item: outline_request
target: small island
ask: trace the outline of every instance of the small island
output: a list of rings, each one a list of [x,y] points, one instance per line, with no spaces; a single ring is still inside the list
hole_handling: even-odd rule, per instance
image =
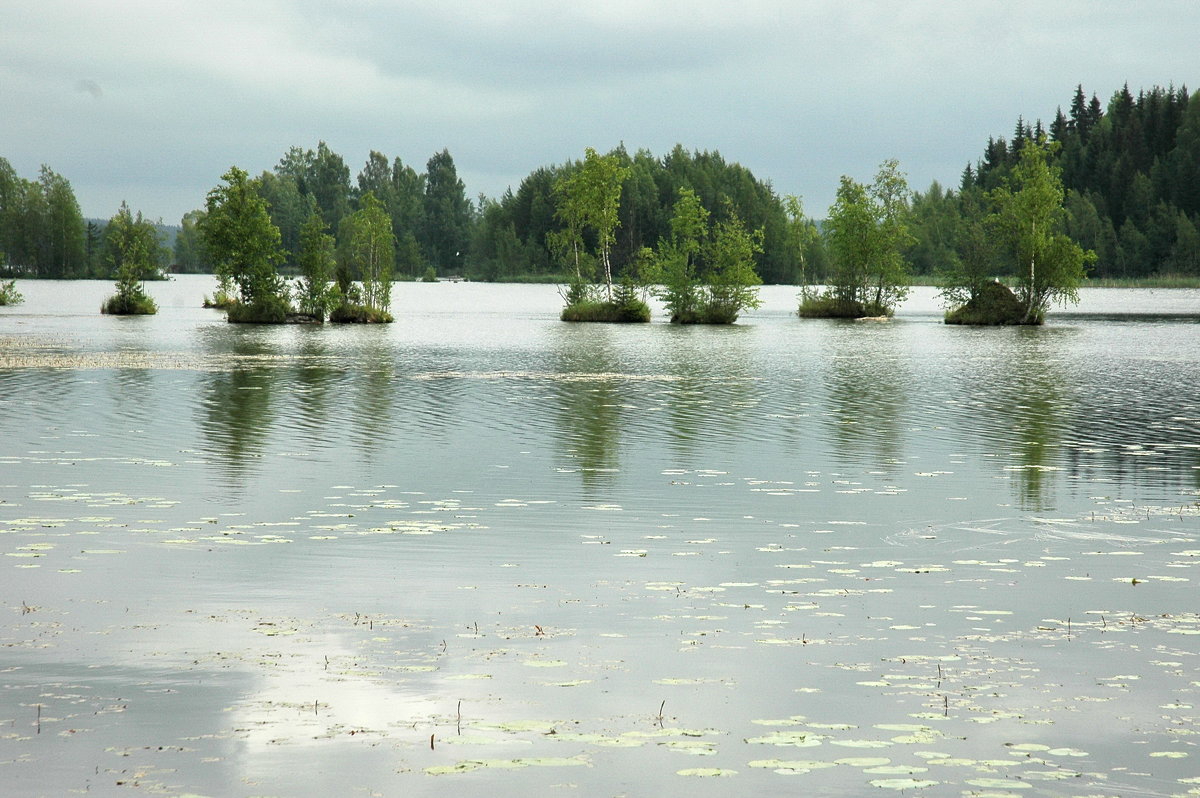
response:
[[[1051,302],[1078,302],[1078,289],[1086,274],[1086,267],[1097,259],[1095,253],[1084,249],[1065,233],[1064,193],[1059,168],[1052,163],[1059,146],[1040,137],[1023,140],[1016,163],[1002,185],[965,203],[969,215],[964,219],[956,252],[943,272],[941,293],[950,307],[945,316],[946,324],[969,325],[1041,325]],[[987,275],[1006,262],[1014,267],[1016,292]]]
[[[680,188],[671,221],[671,237],[660,240],[656,250],[643,249],[642,256],[646,273],[657,286],[656,293],[667,309],[673,324],[733,324],[743,310],[758,307],[757,286],[762,283],[755,269],[755,256],[762,252],[763,230],[747,231],[728,197],[722,204],[723,219],[709,227],[710,214],[694,191],[688,188]]]
[[[213,260],[219,286],[213,300],[206,299],[204,306],[225,309],[230,323],[282,324],[321,323],[327,318],[334,323],[392,323],[389,307],[395,254],[392,223],[380,201],[369,190],[360,199],[358,210],[342,218],[343,249],[338,258],[334,237],[328,234],[324,219],[315,208],[299,231],[296,259],[300,274],[294,293],[276,269],[284,256],[279,228],[271,221],[266,200],[259,194],[258,182],[234,166],[222,178],[226,183],[209,192],[206,213],[198,226],[208,254]],[[329,285],[336,263],[336,284]]]
[[[897,304],[907,296],[910,279],[903,251],[915,241],[907,226],[910,212],[907,181],[895,159],[884,161],[870,187],[843,175],[824,232],[833,264],[832,273],[823,292],[803,284],[797,313],[802,318],[884,318],[893,316]]]
[[[166,253],[155,226],[143,217],[139,210],[135,217],[123,201],[118,212],[109,222],[105,231],[105,244],[110,265],[117,276],[116,293],[102,304],[101,313],[111,315],[152,315],[158,312],[157,304],[145,293],[144,282],[148,276],[157,275]]]
[[[622,165],[614,153],[602,157],[591,147],[585,150],[585,160],[560,177],[554,186],[558,205],[554,214],[564,223],[563,229],[547,236],[560,261],[573,270],[573,278],[561,293],[566,303],[559,318],[570,322],[647,323],[652,313],[640,295],[633,274],[627,272],[614,288],[611,250],[615,239],[622,188],[630,170]],[[587,249],[584,238],[586,230],[594,233],[597,253],[593,256]],[[598,270],[602,275],[602,282],[597,282],[594,277]]]
[[[337,269],[337,284],[328,301],[332,308],[329,321],[336,323],[389,323],[395,320],[389,311],[394,257],[394,242],[391,220],[382,204],[369,190],[360,198],[359,209],[346,218],[342,226],[346,247],[343,259]],[[306,284],[310,293],[323,283],[322,272],[314,272],[307,275]],[[352,278],[356,272],[360,282],[356,285]]]
[[[588,147],[583,165],[561,177],[555,187],[559,203],[556,213],[565,226],[557,235],[550,235],[566,267],[575,269],[572,281],[560,292],[566,302],[560,319],[573,322],[649,323],[652,314],[644,298],[652,291],[663,302],[673,324],[732,324],[745,309],[758,307],[757,288],[762,282],[755,269],[755,257],[762,252],[763,230],[748,231],[729,197],[721,197],[719,220],[710,226],[712,214],[692,188],[679,186],[670,224],[670,235],[661,237],[654,248],[642,247],[621,276],[614,281],[610,253],[619,221],[621,187],[631,169],[622,166],[616,154],[601,156]],[[594,258],[585,245],[584,232],[594,232],[598,250]],[[598,271],[603,275],[601,283],[589,277]]]

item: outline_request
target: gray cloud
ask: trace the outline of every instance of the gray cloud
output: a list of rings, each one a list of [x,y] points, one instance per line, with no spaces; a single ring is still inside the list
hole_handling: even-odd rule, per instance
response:
[[[100,99],[103,95],[103,91],[100,85],[93,80],[85,79],[80,79],[76,84],[76,91],[90,94],[93,98]]]
[[[70,178],[86,215],[109,216],[122,201],[169,222],[197,206],[231,163],[255,172],[270,168],[290,145],[313,146],[323,138],[357,171],[372,148],[422,168],[430,154],[448,147],[470,192],[497,195],[537,167],[619,144],[663,154],[677,142],[694,149],[718,149],[787,193],[802,194],[811,213],[824,213],[842,173],[868,179],[883,158],[898,157],[915,187],[956,182],[964,165],[978,157],[989,135],[1008,135],[1018,115],[1049,120],[1079,82],[1105,100],[1122,85],[1196,84],[1192,35],[1200,26],[1200,6],[1187,0],[1122,4],[1069,0],[1061,3],[821,2],[626,0],[601,4],[530,0],[443,3],[336,0],[180,3],[43,1],[37,13],[7,14],[0,44],[7,56],[0,65],[0,154],[27,176],[43,162]],[[65,82],[105,103],[72,103],[53,90]]]

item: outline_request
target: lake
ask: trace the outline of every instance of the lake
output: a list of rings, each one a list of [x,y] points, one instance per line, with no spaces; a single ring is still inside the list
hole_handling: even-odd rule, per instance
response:
[[[763,307],[729,328],[677,328],[662,321],[636,326],[562,324],[554,286],[400,283],[393,290],[393,326],[237,326],[199,305],[213,278],[183,276],[147,287],[161,307],[157,317],[111,318],[97,312],[112,283],[19,281],[26,303],[0,313],[0,793],[36,797],[79,793],[231,796],[422,795],[858,795],[879,790],[936,796],[1200,794],[1200,290],[1090,289],[1039,329],[946,327],[933,289],[917,289],[889,323],[797,320],[795,287],[762,288]]]

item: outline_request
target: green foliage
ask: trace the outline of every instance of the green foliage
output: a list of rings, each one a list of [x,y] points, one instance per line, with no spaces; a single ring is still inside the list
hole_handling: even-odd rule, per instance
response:
[[[802,293],[801,317],[815,317],[823,308],[840,317],[856,308],[864,309],[865,315],[891,315],[896,304],[907,295],[909,278],[903,253],[914,241],[908,230],[909,209],[907,184],[894,159],[883,162],[872,184],[868,186],[843,176],[826,224],[825,237],[834,262],[829,286],[820,297],[809,290]]]
[[[517,188],[494,200],[484,198],[473,208],[447,150],[433,155],[422,174],[395,158],[390,165],[382,153],[372,150],[352,188],[345,162],[322,141],[314,150],[291,147],[274,168],[251,182],[266,203],[271,221],[280,231],[279,268],[298,269],[299,229],[316,208],[344,250],[343,221],[361,207],[362,197],[372,192],[391,218],[395,244],[394,274],[418,278],[431,263],[440,274],[459,274],[485,280],[513,280],[575,272],[615,287],[620,275],[635,267],[639,252],[670,236],[669,220],[678,187],[691,187],[717,222],[725,219],[725,197],[749,229],[763,230],[763,251],[756,256],[756,270],[767,282],[792,282],[803,268],[822,275],[822,241],[810,236],[807,248],[797,246],[792,221],[770,186],[736,163],[727,163],[718,152],[689,152],[679,145],[661,159],[642,149],[631,156],[621,146],[602,158],[627,175],[619,187],[614,219],[602,220],[602,227],[612,224],[611,236],[602,236],[586,222],[573,228],[558,213],[557,181],[585,169],[587,161],[537,168]],[[179,271],[216,271],[216,265],[196,234],[203,212],[182,221],[174,259]],[[804,225],[810,233],[815,227],[810,220]],[[607,245],[608,269],[603,260]]]
[[[1017,294],[1025,310],[1024,322],[1039,323],[1052,301],[1078,301],[1078,288],[1086,274],[1086,265],[1096,256],[1086,252],[1062,231],[1065,217],[1064,194],[1058,171],[1049,161],[1050,148],[1042,140],[1025,142],[1018,162],[1004,185],[994,190],[989,197],[996,211],[989,218],[989,225],[1014,263],[1017,277]]]
[[[565,289],[559,289],[567,307],[599,302],[597,285],[575,274],[567,284]]]
[[[642,301],[623,302],[615,298],[609,302],[605,300],[584,302],[568,305],[561,311],[561,321],[574,322],[640,323],[648,323],[651,318],[651,312],[648,306]]]
[[[265,324],[276,317],[275,310],[282,305],[285,309],[282,316],[286,320],[286,287],[276,271],[276,264],[282,256],[279,229],[271,222],[265,201],[256,191],[246,172],[236,167],[232,167],[223,177],[225,184],[212,189],[207,195],[205,215],[199,227],[207,250],[212,258],[220,286],[227,294],[236,285],[241,307],[237,321],[262,320]]]
[[[744,166],[726,162],[718,152],[691,152],[678,145],[661,159],[642,149],[631,155],[620,146],[603,157],[615,159],[616,167],[627,172],[621,188],[609,260],[614,286],[620,275],[637,268],[643,249],[657,251],[671,236],[670,222],[680,187],[692,190],[715,223],[723,220],[731,207],[749,230],[763,230],[762,251],[756,257],[756,272],[767,282],[792,282],[799,275],[801,258],[814,262],[817,269],[823,262],[820,240],[809,239],[808,249],[797,247],[783,203],[766,181],[756,179]],[[522,259],[521,267],[534,274],[564,271],[606,283],[598,236],[592,228],[563,211],[556,186],[584,167],[580,162],[541,167],[525,178],[515,192],[499,198],[502,213],[481,215],[478,225],[496,230],[480,232],[481,239],[502,237],[500,227],[511,225]],[[701,251],[694,264],[698,269],[707,267],[708,251]],[[490,252],[480,252],[480,257],[494,257]],[[805,226],[815,229],[811,221]]]
[[[561,176],[555,184],[557,203],[556,215],[565,225],[566,237],[560,246],[564,252],[569,250],[574,263],[576,276],[582,277],[580,254],[584,246],[583,237],[585,230],[595,235],[598,261],[603,274],[603,282],[607,297],[612,299],[613,273],[610,255],[619,219],[619,211],[622,185],[629,172],[615,154],[601,156],[591,147],[585,149],[585,157],[582,165]]]
[[[344,225],[346,244],[345,256],[349,270],[358,275],[361,282],[362,305],[373,311],[385,312],[389,309],[394,259],[394,237],[392,233],[391,220],[380,201],[369,191],[360,200],[360,209],[348,217],[348,224]]]
[[[213,269],[212,259],[207,252],[199,227],[205,212],[197,210],[186,213],[182,218],[179,230],[176,235],[174,246],[174,266],[177,271],[183,273],[211,273]]]
[[[703,304],[703,323],[732,324],[743,310],[757,308],[761,303],[757,295],[757,288],[762,282],[755,270],[755,256],[762,252],[763,230],[748,231],[731,208],[726,219],[716,224],[711,246],[710,269],[705,286],[706,294]]]
[[[238,302],[237,298],[230,292],[232,288],[220,284],[211,299],[208,295],[204,295],[202,306],[205,308],[227,310]]]
[[[332,151],[324,141],[319,141],[316,152],[293,146],[284,155],[273,172],[283,182],[278,185],[259,179],[257,186],[269,201],[283,199],[281,211],[292,220],[284,225],[296,228],[298,238],[298,228],[308,216],[313,204],[329,227],[334,230],[351,209],[351,190],[348,167],[340,155]],[[295,201],[291,196],[293,192],[306,200],[303,204]]]
[[[335,242],[333,236],[327,234],[325,220],[314,210],[300,229],[297,258],[297,264],[301,273],[296,285],[296,301],[300,312],[322,321],[334,301],[330,286],[335,260]]]
[[[149,276],[156,275],[165,251],[154,225],[143,218],[140,211],[134,216],[123,201],[118,212],[108,223],[105,233],[105,248],[109,265],[117,277],[117,294],[106,301],[101,312],[112,314],[152,314],[157,312],[157,307],[153,300],[144,293],[143,281]]]
[[[1047,153],[1047,163],[1058,171],[1065,194],[1066,217],[1062,231],[1084,250],[1096,253],[1090,270],[1100,278],[1141,278],[1160,273],[1183,272],[1195,263],[1188,254],[1193,248],[1188,226],[1200,225],[1200,101],[1184,89],[1155,87],[1132,94],[1126,85],[1113,94],[1107,109],[1093,93],[1090,103],[1079,85],[1067,113],[1059,111],[1049,129],[1049,138],[1059,147]],[[1010,184],[1019,168],[1027,143],[1040,141],[1041,122],[1033,127],[1019,118],[1012,140],[990,138],[983,159],[964,173],[963,187],[991,192]]]
[[[811,261],[814,246],[820,239],[820,233],[815,223],[805,216],[801,199],[794,195],[788,195],[782,198],[787,221],[786,234],[787,256],[797,265],[797,282],[803,286],[807,285],[817,276],[813,271]]]
[[[254,182],[256,191],[266,202],[271,221],[280,231],[280,242],[282,251],[279,264],[294,267],[298,266],[299,253],[301,246],[301,229],[311,215],[320,212],[315,196],[301,192],[299,179],[289,173],[281,175],[265,170]]]
[[[663,303],[673,323],[731,324],[746,309],[758,307],[757,287],[762,283],[755,269],[755,256],[762,252],[762,229],[749,232],[727,200],[723,218],[710,228],[708,211],[701,205],[695,191],[680,187],[671,222],[670,240],[661,240],[656,251],[644,249],[641,257],[645,280],[659,284],[656,293]]]
[[[660,240],[658,249],[653,252],[646,250],[643,255],[648,281],[659,284],[657,294],[673,322],[690,322],[700,318],[701,281],[697,273],[700,255],[705,245],[708,233],[709,211],[703,207],[696,193],[690,188],[680,187],[670,223],[670,239]]]
[[[471,274],[473,278],[488,281],[505,280],[529,272],[529,259],[526,246],[518,239],[511,217],[511,211],[501,203],[482,196],[479,198],[480,218],[475,226],[471,247]]]
[[[645,289],[635,281],[632,275],[626,274],[614,285],[612,299],[605,299],[598,285],[577,278],[568,283],[565,290],[559,290],[567,303],[560,315],[561,320],[573,322],[648,323],[651,318],[651,312],[643,297]]]
[[[14,279],[7,281],[0,281],[0,306],[12,306],[20,304],[24,301],[24,296],[17,290]]]
[[[965,305],[993,282],[999,268],[999,256],[993,235],[989,231],[987,223],[988,210],[985,197],[979,189],[972,187],[963,191],[958,201],[960,215],[954,224],[953,233],[949,242],[950,252],[946,253],[936,270],[940,293],[950,306]]]
[[[437,273],[433,266],[428,266],[422,278],[422,281],[428,283],[434,283],[438,282],[438,278]]]
[[[966,210],[955,193],[944,190],[939,182],[934,181],[926,192],[914,192],[912,196],[910,226],[914,242],[907,250],[906,257],[913,275],[932,275],[952,267],[957,257],[956,244]]]
[[[447,149],[429,158],[424,184],[422,240],[427,260],[442,274],[463,274],[469,245],[472,209],[465,192],[465,186],[457,174],[453,159]]]
[[[26,180],[17,175],[7,160],[0,158],[0,270],[9,274],[19,274],[42,278],[75,278],[89,276],[88,267],[86,227],[69,181],[46,166],[42,166],[36,180]]]

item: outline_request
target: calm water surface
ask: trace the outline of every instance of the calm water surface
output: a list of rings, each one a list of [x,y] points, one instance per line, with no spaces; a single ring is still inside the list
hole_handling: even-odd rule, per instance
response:
[[[800,322],[793,288],[765,287],[763,307],[729,329],[628,326],[561,324],[554,287],[399,283],[393,292],[397,324],[375,328],[233,326],[198,305],[212,278],[188,276],[148,286],[161,305],[155,318],[107,318],[96,312],[111,283],[20,282],[27,303],[0,313],[0,794],[52,796],[131,789],[163,795],[856,795],[883,788],[929,795],[1181,795],[1200,789],[1200,399],[1200,291],[1093,290],[1041,329],[962,329],[943,326],[933,292],[919,288],[891,323]]]

